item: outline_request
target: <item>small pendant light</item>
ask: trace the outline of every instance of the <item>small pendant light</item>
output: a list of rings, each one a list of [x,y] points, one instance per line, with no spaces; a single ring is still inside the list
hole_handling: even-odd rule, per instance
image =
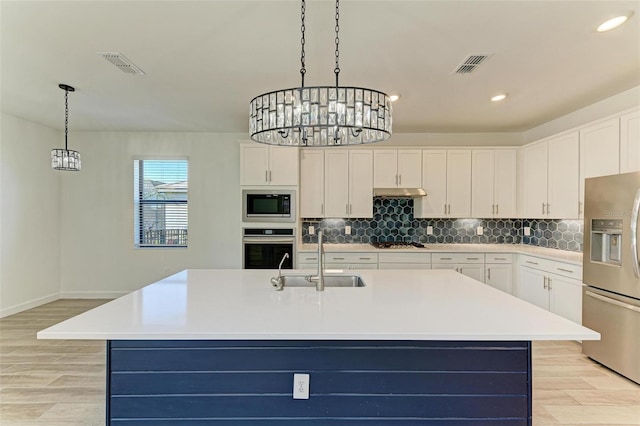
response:
[[[68,93],[75,91],[74,87],[64,84],[59,84],[59,87],[65,91],[65,149],[52,149],[51,154],[51,165],[53,169],[68,171],[81,171],[81,159],[79,151],[68,150],[67,141],[68,143]]]

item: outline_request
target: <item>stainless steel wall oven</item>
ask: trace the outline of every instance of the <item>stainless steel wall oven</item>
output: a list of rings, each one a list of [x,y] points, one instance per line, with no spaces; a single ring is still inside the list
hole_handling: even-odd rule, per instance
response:
[[[292,228],[243,228],[243,269],[277,269],[279,264],[286,252],[290,256],[283,262],[283,269],[292,269],[294,264],[295,248],[295,230]]]

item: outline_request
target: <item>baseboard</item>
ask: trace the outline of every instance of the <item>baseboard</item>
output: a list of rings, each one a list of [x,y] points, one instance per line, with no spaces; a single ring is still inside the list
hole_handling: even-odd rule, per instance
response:
[[[9,307],[0,310],[0,318],[16,314],[23,311],[37,307],[41,305],[55,301],[60,298],[60,293],[54,293],[52,294],[35,299]]]
[[[114,299],[125,295],[131,292],[125,291],[62,291],[59,295],[59,299]]]

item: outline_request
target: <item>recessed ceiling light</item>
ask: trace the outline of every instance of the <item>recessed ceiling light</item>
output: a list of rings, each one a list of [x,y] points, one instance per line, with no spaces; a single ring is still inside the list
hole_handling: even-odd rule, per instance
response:
[[[394,94],[395,95],[390,95],[389,98],[391,102],[393,102],[397,101],[400,97],[400,95]]]
[[[492,98],[491,96],[491,101],[496,102],[503,100],[508,96],[508,93],[504,92],[505,93],[501,93],[494,95]]]
[[[633,14],[633,12],[628,13],[630,14],[618,16],[610,19],[601,24],[597,29],[598,32],[605,32],[616,28],[620,26],[628,20]]]

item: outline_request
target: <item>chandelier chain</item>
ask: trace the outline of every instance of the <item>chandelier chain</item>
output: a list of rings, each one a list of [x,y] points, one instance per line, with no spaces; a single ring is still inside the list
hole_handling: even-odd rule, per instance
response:
[[[302,33],[301,40],[301,67],[300,71],[302,83],[302,87],[304,87],[304,78],[306,73],[305,58],[305,29],[306,29],[305,25],[305,21],[306,5],[305,0],[302,0],[301,9],[301,35]]]
[[[68,116],[69,112],[68,103],[68,89],[65,89],[65,150],[67,150],[68,146],[67,147],[68,133]]]
[[[339,0],[336,0],[335,9],[335,34],[336,32],[335,41],[335,67],[334,72],[336,76],[336,87],[340,86],[338,85],[338,79],[340,71],[339,62]]]

